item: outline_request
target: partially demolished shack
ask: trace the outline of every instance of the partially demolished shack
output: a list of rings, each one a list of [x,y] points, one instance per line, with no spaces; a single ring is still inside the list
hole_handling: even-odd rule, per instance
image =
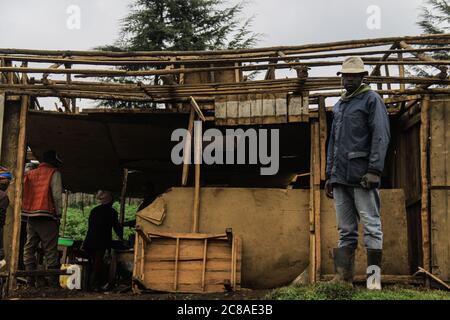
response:
[[[331,104],[341,93],[341,80],[330,70],[348,56],[361,56],[371,71],[365,82],[372,84],[383,97],[389,111],[393,137],[386,163],[381,194],[383,223],[385,235],[384,282],[420,282],[424,279],[412,276],[420,266],[446,281],[450,281],[449,167],[450,95],[448,68],[450,61],[432,59],[433,53],[449,51],[450,34],[348,41],[283,47],[197,52],[113,52],[0,49],[0,104],[3,118],[1,163],[14,169],[15,183],[9,190],[11,202],[6,228],[10,284],[11,289],[17,274],[23,168],[26,160],[26,146],[39,160],[46,149],[57,149],[66,162],[61,174],[65,188],[72,191],[92,192],[100,188],[121,192],[123,205],[125,196],[139,196],[141,184],[150,180],[161,195],[157,204],[138,214],[134,261],[134,282],[136,291],[140,288],[169,291],[206,292],[240,287],[267,288],[287,284],[306,269],[305,278],[312,282],[327,279],[333,271],[330,253],[336,242],[334,207],[322,191],[325,175],[326,144],[331,121]],[[191,133],[194,119],[202,120],[204,129],[215,128],[223,132],[228,128],[277,128],[280,133],[280,161],[278,174],[271,176],[261,176],[256,165],[174,165],[171,160],[171,133],[178,128],[187,128]],[[77,98],[141,103],[142,108],[106,109],[77,109]],[[64,108],[63,112],[45,111],[39,105],[39,97],[58,97]],[[409,75],[404,68],[421,65],[432,73],[427,77]],[[357,274],[364,277],[365,256],[361,247],[357,256]],[[256,81],[250,74],[254,71],[263,72],[264,78]],[[117,82],[105,81],[102,77],[130,80]],[[165,218],[161,223],[153,223],[157,216]],[[133,66],[133,71],[124,70],[122,66]],[[201,147],[195,136],[193,145]],[[51,79],[58,74],[66,78]]]

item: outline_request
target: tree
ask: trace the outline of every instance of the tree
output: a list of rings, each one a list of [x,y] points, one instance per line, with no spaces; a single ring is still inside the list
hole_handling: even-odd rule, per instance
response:
[[[441,34],[450,32],[450,2],[447,0],[426,0],[425,5],[420,8],[419,20],[417,23],[426,34]],[[413,69],[416,74],[420,76],[432,76],[432,67],[415,67]],[[434,59],[441,60],[446,60],[450,58],[448,50],[443,50],[441,51],[435,51],[432,55]],[[432,47],[438,47],[444,45],[436,45]]]
[[[450,32],[450,2],[447,0],[426,0],[426,6],[422,6],[418,24],[426,34],[441,34]]]
[[[250,29],[253,18],[243,19],[242,14],[246,4],[242,2],[227,8],[224,0],[136,0],[130,7],[130,12],[122,21],[122,26],[119,38],[114,45],[98,47],[97,49],[115,51],[158,51],[167,50],[174,51],[230,49],[249,48],[256,44],[260,35],[253,32]],[[107,101],[103,105],[118,107],[126,107],[139,106],[139,104]],[[145,77],[139,80],[157,85],[159,81],[159,77]],[[124,69],[129,70],[144,69],[141,67],[125,66]],[[110,81],[123,82],[117,79]]]

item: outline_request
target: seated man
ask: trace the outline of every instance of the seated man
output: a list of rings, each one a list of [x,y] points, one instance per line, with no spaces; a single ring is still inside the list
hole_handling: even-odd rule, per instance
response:
[[[122,239],[122,230],[118,220],[118,212],[112,207],[114,200],[111,192],[99,190],[97,194],[97,200],[99,200],[101,204],[93,209],[92,210],[89,217],[87,234],[83,244],[83,249],[88,253],[90,262],[91,270],[90,278],[89,282],[91,290],[96,291],[100,290],[102,283],[101,275],[102,277],[103,258],[107,250],[111,250],[112,238],[112,232],[113,228],[119,238]]]

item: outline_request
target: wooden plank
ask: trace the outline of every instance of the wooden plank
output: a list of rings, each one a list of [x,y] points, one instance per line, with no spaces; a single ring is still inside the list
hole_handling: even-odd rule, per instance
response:
[[[265,94],[263,95],[262,116],[262,123],[265,124],[269,124],[276,123],[276,118],[275,120],[276,112],[276,105],[275,96],[272,94]]]
[[[239,108],[238,106],[239,112],[239,124],[241,124],[246,125],[251,124],[251,106],[252,102],[251,100],[251,96],[242,94],[243,95],[239,95]]]
[[[450,200],[450,190],[431,190],[431,230],[432,256],[431,271],[432,273],[445,281],[450,281],[450,206],[449,208]]]
[[[421,112],[420,144],[421,164],[421,175],[422,197],[421,212],[422,234],[422,238],[423,266],[425,270],[430,271],[430,265],[431,261],[430,256],[430,243],[429,220],[429,203],[428,199],[429,193],[428,189],[429,185],[428,151],[429,129],[429,106],[430,98],[427,94],[422,101]]]
[[[276,122],[279,123],[287,123],[288,119],[287,120],[288,115],[287,104],[287,95],[285,94],[279,94],[275,95],[275,104]]]
[[[433,101],[432,99],[430,110],[430,128],[431,132],[430,147],[430,176],[431,180],[430,182],[431,186],[450,186],[450,127],[450,100],[443,100]]]
[[[227,102],[227,110],[226,117],[227,121],[226,124],[229,125],[237,125],[238,123],[238,119],[239,113],[238,109],[239,105],[238,96],[236,95],[230,95],[226,97],[228,98]]]
[[[263,98],[262,94],[255,94],[251,95],[251,123],[254,124],[261,124],[262,122],[262,116],[263,102]]]
[[[174,277],[174,283],[173,283],[175,292],[177,290],[178,282],[178,268],[179,264],[178,263],[179,255],[180,243],[180,239],[176,239],[176,243],[175,260],[174,269],[175,269],[173,277]],[[160,279],[160,277],[157,277],[157,279]]]
[[[159,237],[172,238],[177,239],[175,238],[192,239],[203,239],[207,238],[209,239],[218,238],[222,238],[223,241],[227,238],[226,233],[224,233],[220,234],[220,233],[216,234],[210,233],[212,234],[202,233],[179,233],[157,232],[151,232],[147,234],[152,237],[156,236]]]
[[[302,110],[302,106],[303,98],[300,96],[296,95],[292,95],[289,97],[288,108],[288,121],[291,122],[299,122],[301,118]]]
[[[146,281],[143,282],[144,286],[149,289],[172,292],[223,292],[225,283],[229,281],[234,283],[236,288],[240,288],[241,270],[241,259],[240,238],[235,236],[236,242],[236,249],[234,254],[232,254],[229,242],[225,239],[221,240],[205,238],[203,239],[187,239],[153,238],[145,254],[144,262],[146,266],[144,270]]]
[[[173,261],[176,250],[176,246],[174,241],[170,239],[170,243],[161,244],[160,241],[155,240],[151,244],[146,252],[146,257],[155,261]],[[178,260],[189,261],[197,260],[200,261],[203,259],[203,240],[182,240],[179,246],[179,252]],[[208,259],[231,259],[231,253],[228,245],[222,244],[211,240],[207,242],[213,247],[208,253]]]
[[[220,124],[218,122],[218,120],[220,120],[226,119],[226,104],[227,102],[226,97],[217,97],[215,101],[215,116],[216,124]]]
[[[206,267],[207,251],[208,241],[206,238],[204,241],[204,252],[203,257],[202,274],[202,290],[205,291],[205,281]]]

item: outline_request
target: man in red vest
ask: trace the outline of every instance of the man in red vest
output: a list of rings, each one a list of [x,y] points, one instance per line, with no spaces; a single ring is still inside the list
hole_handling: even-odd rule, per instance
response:
[[[24,264],[27,271],[37,270],[36,253],[40,242],[46,259],[47,269],[59,269],[60,265],[58,249],[57,249],[59,230],[59,222],[62,211],[62,186],[61,175],[57,168],[61,166],[62,162],[55,151],[51,150],[44,153],[42,163],[35,169],[27,172],[24,179],[22,210],[22,216],[27,222],[27,239],[24,248]],[[49,278],[49,285],[53,287],[57,287],[59,277],[54,276]],[[34,277],[28,277],[29,282],[28,285],[32,286],[36,285]],[[38,286],[44,285],[40,280]]]

